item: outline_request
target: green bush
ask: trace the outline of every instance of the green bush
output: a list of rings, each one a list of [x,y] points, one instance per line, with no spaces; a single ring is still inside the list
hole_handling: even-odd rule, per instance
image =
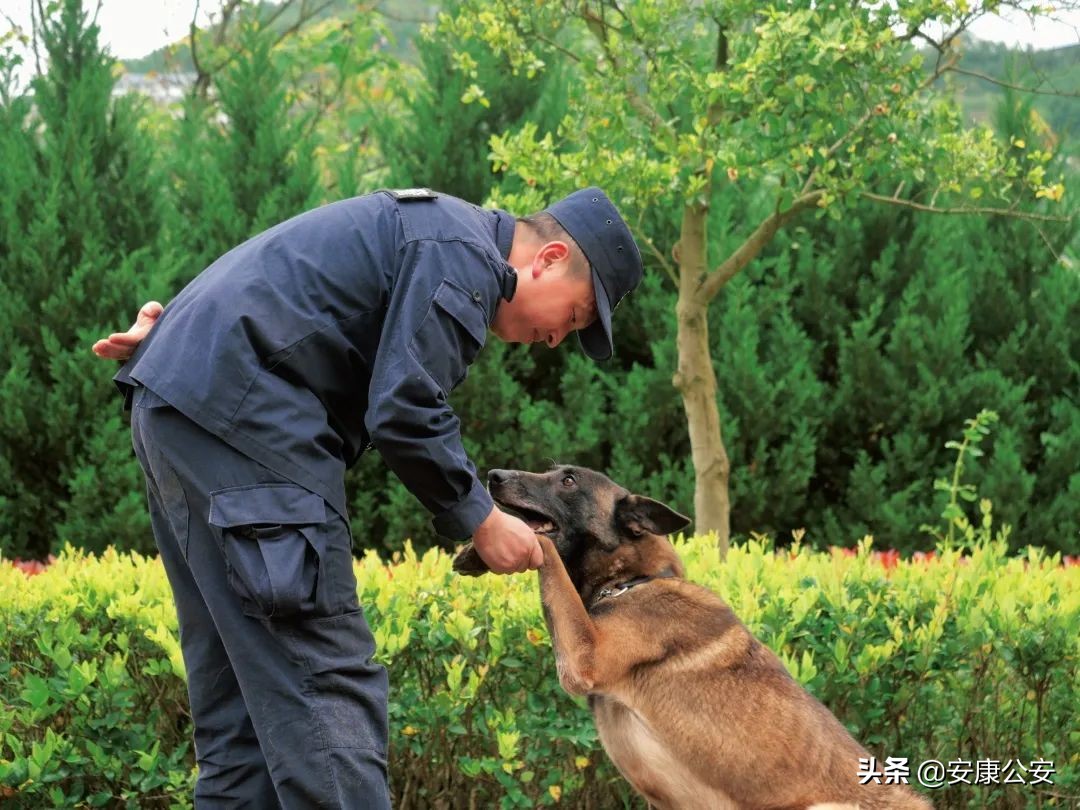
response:
[[[1065,807],[1080,790],[1080,734],[1074,724],[1080,701],[1080,568],[1035,550],[1007,558],[1003,542],[981,540],[969,556],[943,550],[936,559],[899,562],[891,554],[873,555],[864,541],[857,555],[812,552],[804,545],[774,553],[764,541],[737,546],[721,564],[713,537],[698,537],[677,543],[692,579],[712,587],[875,754],[921,760],[1053,760],[1055,786],[954,786],[932,793],[937,808]],[[418,557],[409,547],[389,566],[372,553],[356,564],[360,594],[391,677],[392,779],[395,803],[419,807],[642,807],[601,752],[585,704],[561,692],[539,606],[535,576],[456,578],[448,556],[434,549]],[[30,578],[10,565],[0,566],[0,796],[15,807],[112,806],[189,806],[193,775],[175,618],[162,569],[156,561],[110,551],[98,559],[69,549],[43,573]]]
[[[1002,424],[969,477],[981,492],[1000,506],[999,518],[1012,525],[1015,546],[1037,544],[1075,555],[1080,549],[1080,475],[1080,414],[1073,393],[1080,382],[1080,341],[1066,325],[1080,316],[1080,288],[1075,271],[1054,260],[1027,224],[968,219],[933,219],[866,210],[857,221],[823,224],[781,242],[782,252],[757,277],[760,283],[790,283],[795,315],[818,347],[816,376],[828,384],[821,406],[825,416],[817,433],[813,485],[802,514],[808,525],[820,526],[830,542],[837,543],[865,531],[901,550],[910,550],[920,527],[936,511],[926,483],[952,465],[945,446],[967,415],[988,407],[1000,413]]]
[[[109,550],[98,560],[69,550],[42,574],[30,578],[6,562],[0,569],[0,673],[3,682],[0,715],[0,805],[19,807],[168,807],[175,803],[190,805],[193,763],[184,676],[171,595],[159,561]]]

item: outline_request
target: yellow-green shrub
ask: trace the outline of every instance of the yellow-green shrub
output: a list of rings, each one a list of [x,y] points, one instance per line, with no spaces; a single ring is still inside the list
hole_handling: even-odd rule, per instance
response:
[[[721,593],[744,620],[878,757],[907,757],[913,766],[922,760],[1047,759],[1055,762],[1054,786],[1041,794],[1035,786],[952,786],[932,794],[937,807],[1014,807],[1067,805],[1080,791],[1080,684],[1076,627],[1080,621],[1080,570],[1035,551],[1006,559],[1001,544],[982,544],[968,556],[946,551],[933,561],[897,562],[875,558],[865,543],[857,557],[797,550],[772,553],[764,543],[747,543],[720,562],[711,537],[678,543],[691,577]],[[641,807],[602,755],[585,706],[559,690],[533,575],[460,579],[451,573],[449,556],[432,550],[419,558],[409,550],[389,566],[372,554],[357,563],[358,586],[384,660],[391,670],[392,781],[396,805],[462,807]],[[193,771],[175,617],[165,577],[157,561],[109,552],[99,559],[67,551],[41,575],[31,577],[0,564],[0,799],[21,806],[189,806]]]
[[[157,560],[109,551],[99,559],[68,550],[42,573],[29,577],[10,564],[0,564],[0,802],[22,807],[109,806],[169,806],[172,800],[190,804],[192,761],[185,688],[173,606],[164,572]]]

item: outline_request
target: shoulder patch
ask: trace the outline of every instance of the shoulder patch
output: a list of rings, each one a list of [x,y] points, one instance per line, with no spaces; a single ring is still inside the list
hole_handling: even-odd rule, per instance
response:
[[[427,188],[409,188],[405,189],[391,189],[387,191],[399,202],[404,202],[426,200],[433,200],[437,198],[438,194]]]

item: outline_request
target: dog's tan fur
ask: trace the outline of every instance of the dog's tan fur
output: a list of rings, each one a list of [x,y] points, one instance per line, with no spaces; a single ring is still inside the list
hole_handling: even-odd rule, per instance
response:
[[[560,684],[571,694],[587,695],[601,741],[621,773],[656,809],[665,810],[821,810],[845,808],[867,810],[923,810],[931,805],[903,785],[858,784],[859,759],[870,756],[824,706],[800,687],[772,652],[756,640],[725,603],[710,591],[683,579],[684,567],[663,532],[665,520],[653,521],[654,505],[685,521],[659,503],[629,493],[598,473],[565,467],[547,476],[569,475],[587,485],[594,511],[585,522],[592,539],[566,537],[557,518],[556,542],[539,534],[545,558],[539,573],[544,614],[551,632]],[[517,487],[530,486],[528,502],[506,496],[509,505],[527,507],[550,517],[565,504],[542,504],[543,476],[514,472]],[[477,558],[467,549],[458,557],[457,569],[472,573]],[[615,587],[640,577],[655,577],[622,591]],[[611,527],[611,537],[596,537],[599,527]],[[569,572],[562,556],[572,560]]]

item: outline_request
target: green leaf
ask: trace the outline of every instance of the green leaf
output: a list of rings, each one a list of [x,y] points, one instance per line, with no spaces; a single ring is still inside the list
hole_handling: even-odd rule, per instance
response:
[[[24,687],[19,696],[30,705],[35,710],[45,707],[49,700],[51,693],[49,686],[46,681],[34,674],[29,674],[24,680]]]

